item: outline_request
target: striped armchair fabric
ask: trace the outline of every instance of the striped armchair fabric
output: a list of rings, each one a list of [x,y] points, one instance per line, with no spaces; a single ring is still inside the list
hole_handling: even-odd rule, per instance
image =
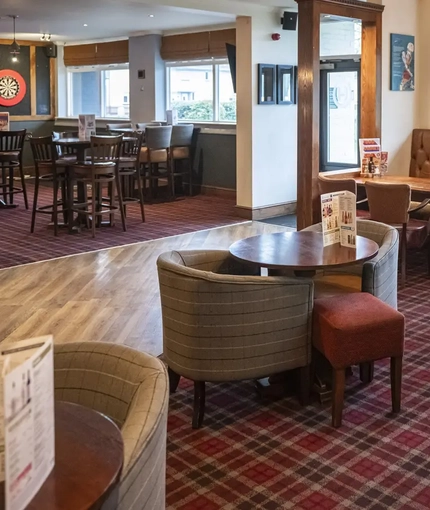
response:
[[[388,225],[370,220],[357,220],[357,231],[358,235],[371,239],[377,243],[379,247],[379,251],[376,257],[366,262],[357,264],[336,270],[325,271],[318,275],[315,281],[330,281],[331,275],[351,275],[359,278],[360,290],[371,294],[397,309],[397,290],[398,268],[399,236],[396,229]],[[319,223],[303,230],[322,232],[321,223]]]
[[[303,373],[307,370],[311,360],[311,317],[313,302],[313,280],[281,277],[260,277],[255,271],[233,259],[227,251],[197,251],[175,251],[162,254],[157,260],[162,308],[164,357],[168,365],[171,379],[171,391],[175,391],[180,375],[195,381],[195,402],[193,427],[201,426],[204,412],[204,382],[230,381],[259,378],[304,366]],[[202,403],[199,410],[196,401]]]
[[[165,510],[166,431],[168,404],[168,382],[166,370],[161,361],[149,355],[124,346],[95,342],[82,342],[55,346],[54,357],[55,399],[75,403],[89,407],[110,417],[121,430],[124,442],[124,462],[120,482],[102,506],[102,510]]]

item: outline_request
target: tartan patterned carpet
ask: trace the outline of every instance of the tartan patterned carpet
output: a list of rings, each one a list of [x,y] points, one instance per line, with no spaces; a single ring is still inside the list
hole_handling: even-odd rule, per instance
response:
[[[214,196],[198,195],[191,197],[182,197],[172,202],[162,202],[145,205],[146,223],[141,222],[139,203],[127,206],[127,231],[123,233],[119,212],[116,213],[115,226],[98,229],[94,240],[91,236],[91,232],[84,229],[76,235],[69,235],[66,229],[60,229],[58,237],[54,237],[53,228],[49,226],[51,219],[49,215],[37,215],[34,235],[30,233],[31,213],[34,186],[30,181],[27,185],[30,210],[25,209],[22,194],[15,195],[15,202],[20,206],[14,209],[0,209],[0,269],[27,263],[50,259],[63,256],[119,246],[227,225],[244,221],[236,213],[234,200]],[[52,188],[42,187],[39,196],[39,205],[52,204]]]
[[[407,317],[407,336],[403,378],[402,412],[396,417],[391,414],[389,363],[385,360],[376,364],[374,381],[368,387],[360,382],[357,367],[348,379],[342,428],[336,430],[331,427],[331,403],[322,405],[315,400],[305,408],[300,407],[295,396],[274,402],[259,400],[251,381],[207,386],[205,422],[201,430],[192,430],[191,423],[193,396],[192,382],[182,379],[176,394],[171,396],[168,430],[167,485],[167,508],[182,510],[268,510],[291,509],[323,510],[338,509],[384,509],[425,510],[430,509],[430,399],[430,300],[430,281],[426,273],[425,256],[412,256],[405,288],[399,291],[399,308]]]

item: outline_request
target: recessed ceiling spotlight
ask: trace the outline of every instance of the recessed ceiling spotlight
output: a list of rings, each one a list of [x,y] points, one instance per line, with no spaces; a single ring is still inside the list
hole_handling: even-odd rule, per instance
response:
[[[84,22],[83,26],[86,27],[89,25],[85,23]]]
[[[153,14],[149,14],[148,17],[150,18],[154,18],[154,15]]]
[[[324,15],[325,18],[331,18],[331,15]]]

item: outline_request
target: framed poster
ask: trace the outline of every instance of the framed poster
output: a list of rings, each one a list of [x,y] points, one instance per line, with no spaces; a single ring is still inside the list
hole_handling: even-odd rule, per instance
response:
[[[414,36],[395,34],[391,34],[390,44],[391,54],[391,65],[390,74],[391,90],[396,91],[414,91],[415,85],[415,45]]]
[[[296,77],[295,66],[289,65],[278,65],[277,68],[277,100],[278,104],[284,105],[288,105],[296,103],[295,95],[296,83]]]
[[[265,105],[271,105],[276,104],[276,93],[277,89],[276,78],[276,65],[268,64],[258,64],[258,104]]]

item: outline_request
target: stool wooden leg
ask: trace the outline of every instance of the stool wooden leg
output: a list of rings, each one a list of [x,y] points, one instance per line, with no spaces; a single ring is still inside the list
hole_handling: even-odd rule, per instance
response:
[[[310,365],[308,365],[303,367],[299,368],[299,377],[300,381],[299,386],[300,390],[299,399],[301,406],[306,406],[309,404],[310,396]]]
[[[392,409],[394,413],[398,413],[400,411],[401,403],[401,393],[402,371],[402,357],[392,357],[390,361],[390,373],[391,383],[392,405]]]
[[[13,193],[14,177],[14,169],[15,168],[11,167],[9,169],[9,203],[12,204],[13,204],[14,197]]]
[[[204,415],[205,409],[205,381],[194,381],[194,408],[192,424],[192,428],[196,429],[200,428],[203,422]]]
[[[360,379],[362,382],[367,384],[373,381],[374,373],[374,362],[365,362],[367,363],[362,363],[359,365],[360,371]]]
[[[345,386],[345,369],[344,368],[340,369],[333,369],[332,390],[332,423],[333,427],[337,428],[341,426],[342,422],[342,415],[344,398]]]
[[[177,388],[180,381],[181,376],[174,371],[169,367],[168,366],[169,386],[170,393],[175,393]]]
[[[28,202],[26,186],[24,172],[23,167],[21,162],[19,168],[19,169],[21,181],[21,185],[22,187],[24,198],[25,208],[28,209]]]
[[[39,176],[37,172],[35,180],[34,195],[31,224],[31,233],[34,233],[35,222],[36,216],[38,198],[39,184]]]

